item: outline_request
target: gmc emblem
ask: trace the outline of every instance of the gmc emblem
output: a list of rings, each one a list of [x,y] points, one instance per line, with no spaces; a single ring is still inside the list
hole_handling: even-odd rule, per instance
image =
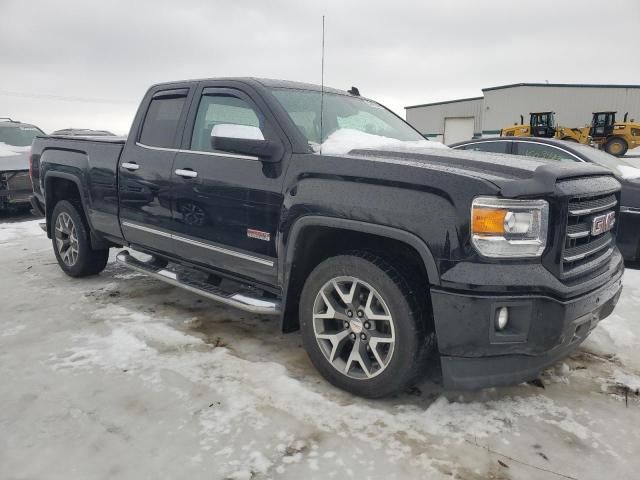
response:
[[[597,216],[592,219],[591,235],[596,236],[611,230],[615,224],[615,212],[609,212],[609,213]]]

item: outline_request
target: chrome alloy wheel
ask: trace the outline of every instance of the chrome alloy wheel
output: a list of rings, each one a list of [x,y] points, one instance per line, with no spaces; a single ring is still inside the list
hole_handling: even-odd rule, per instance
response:
[[[344,375],[354,379],[368,379],[379,375],[389,364],[393,356],[395,343],[395,328],[392,316],[386,303],[380,294],[366,282],[351,276],[341,276],[329,280],[320,290],[315,299],[313,309],[313,325],[315,337],[322,352],[331,365]]]
[[[56,246],[60,257],[67,266],[72,267],[77,262],[79,251],[79,246],[76,227],[70,215],[66,212],[62,212],[57,217],[55,225],[55,234]]]

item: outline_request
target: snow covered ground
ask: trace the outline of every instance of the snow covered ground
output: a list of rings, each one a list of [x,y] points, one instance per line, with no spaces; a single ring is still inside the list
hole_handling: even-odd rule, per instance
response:
[[[365,401],[330,387],[313,369],[296,334],[281,335],[276,321],[228,309],[112,264],[99,276],[78,281],[65,276],[57,266],[49,242],[33,220],[0,224],[0,478],[69,479],[109,478],[126,479],[378,479],[577,479],[636,478],[640,467],[640,401],[632,389],[640,388],[640,271],[626,270],[623,295],[614,315],[602,322],[578,353],[546,372],[542,377],[545,388],[527,385],[469,393],[443,392],[440,386],[427,382],[408,393],[380,401]]]

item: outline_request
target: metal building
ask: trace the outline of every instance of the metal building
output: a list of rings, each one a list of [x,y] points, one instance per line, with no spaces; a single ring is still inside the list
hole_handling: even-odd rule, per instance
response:
[[[481,89],[484,96],[418,105],[405,107],[407,120],[425,136],[448,144],[481,136],[495,136],[500,134],[500,128],[519,123],[521,114],[527,124],[529,112],[554,111],[558,125],[568,127],[580,127],[590,124],[593,111],[617,111],[617,121],[622,121],[625,113],[629,112],[629,119],[640,120],[640,85],[603,85],[521,83]]]

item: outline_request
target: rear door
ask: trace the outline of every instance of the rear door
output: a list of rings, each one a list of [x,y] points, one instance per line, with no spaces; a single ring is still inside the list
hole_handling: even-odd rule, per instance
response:
[[[284,135],[257,94],[250,96],[240,89],[222,86],[218,83],[203,83],[196,94],[186,127],[182,148],[176,157],[172,174],[173,190],[173,212],[175,235],[175,255],[197,263],[269,284],[276,284],[275,240],[283,199],[282,190],[283,186],[282,163],[263,163],[258,158],[214,149],[211,145],[211,131],[217,125],[236,125],[259,128],[264,138],[286,144]]]
[[[172,242],[169,232],[173,224],[171,205],[171,175],[173,162],[176,155],[185,122],[190,90],[187,85],[181,88],[157,89],[149,93],[143,105],[147,105],[146,110],[138,112],[136,123],[139,127],[134,137],[128,140],[119,162],[119,195],[120,219],[124,237],[130,243],[154,251],[170,253],[172,249]]]

